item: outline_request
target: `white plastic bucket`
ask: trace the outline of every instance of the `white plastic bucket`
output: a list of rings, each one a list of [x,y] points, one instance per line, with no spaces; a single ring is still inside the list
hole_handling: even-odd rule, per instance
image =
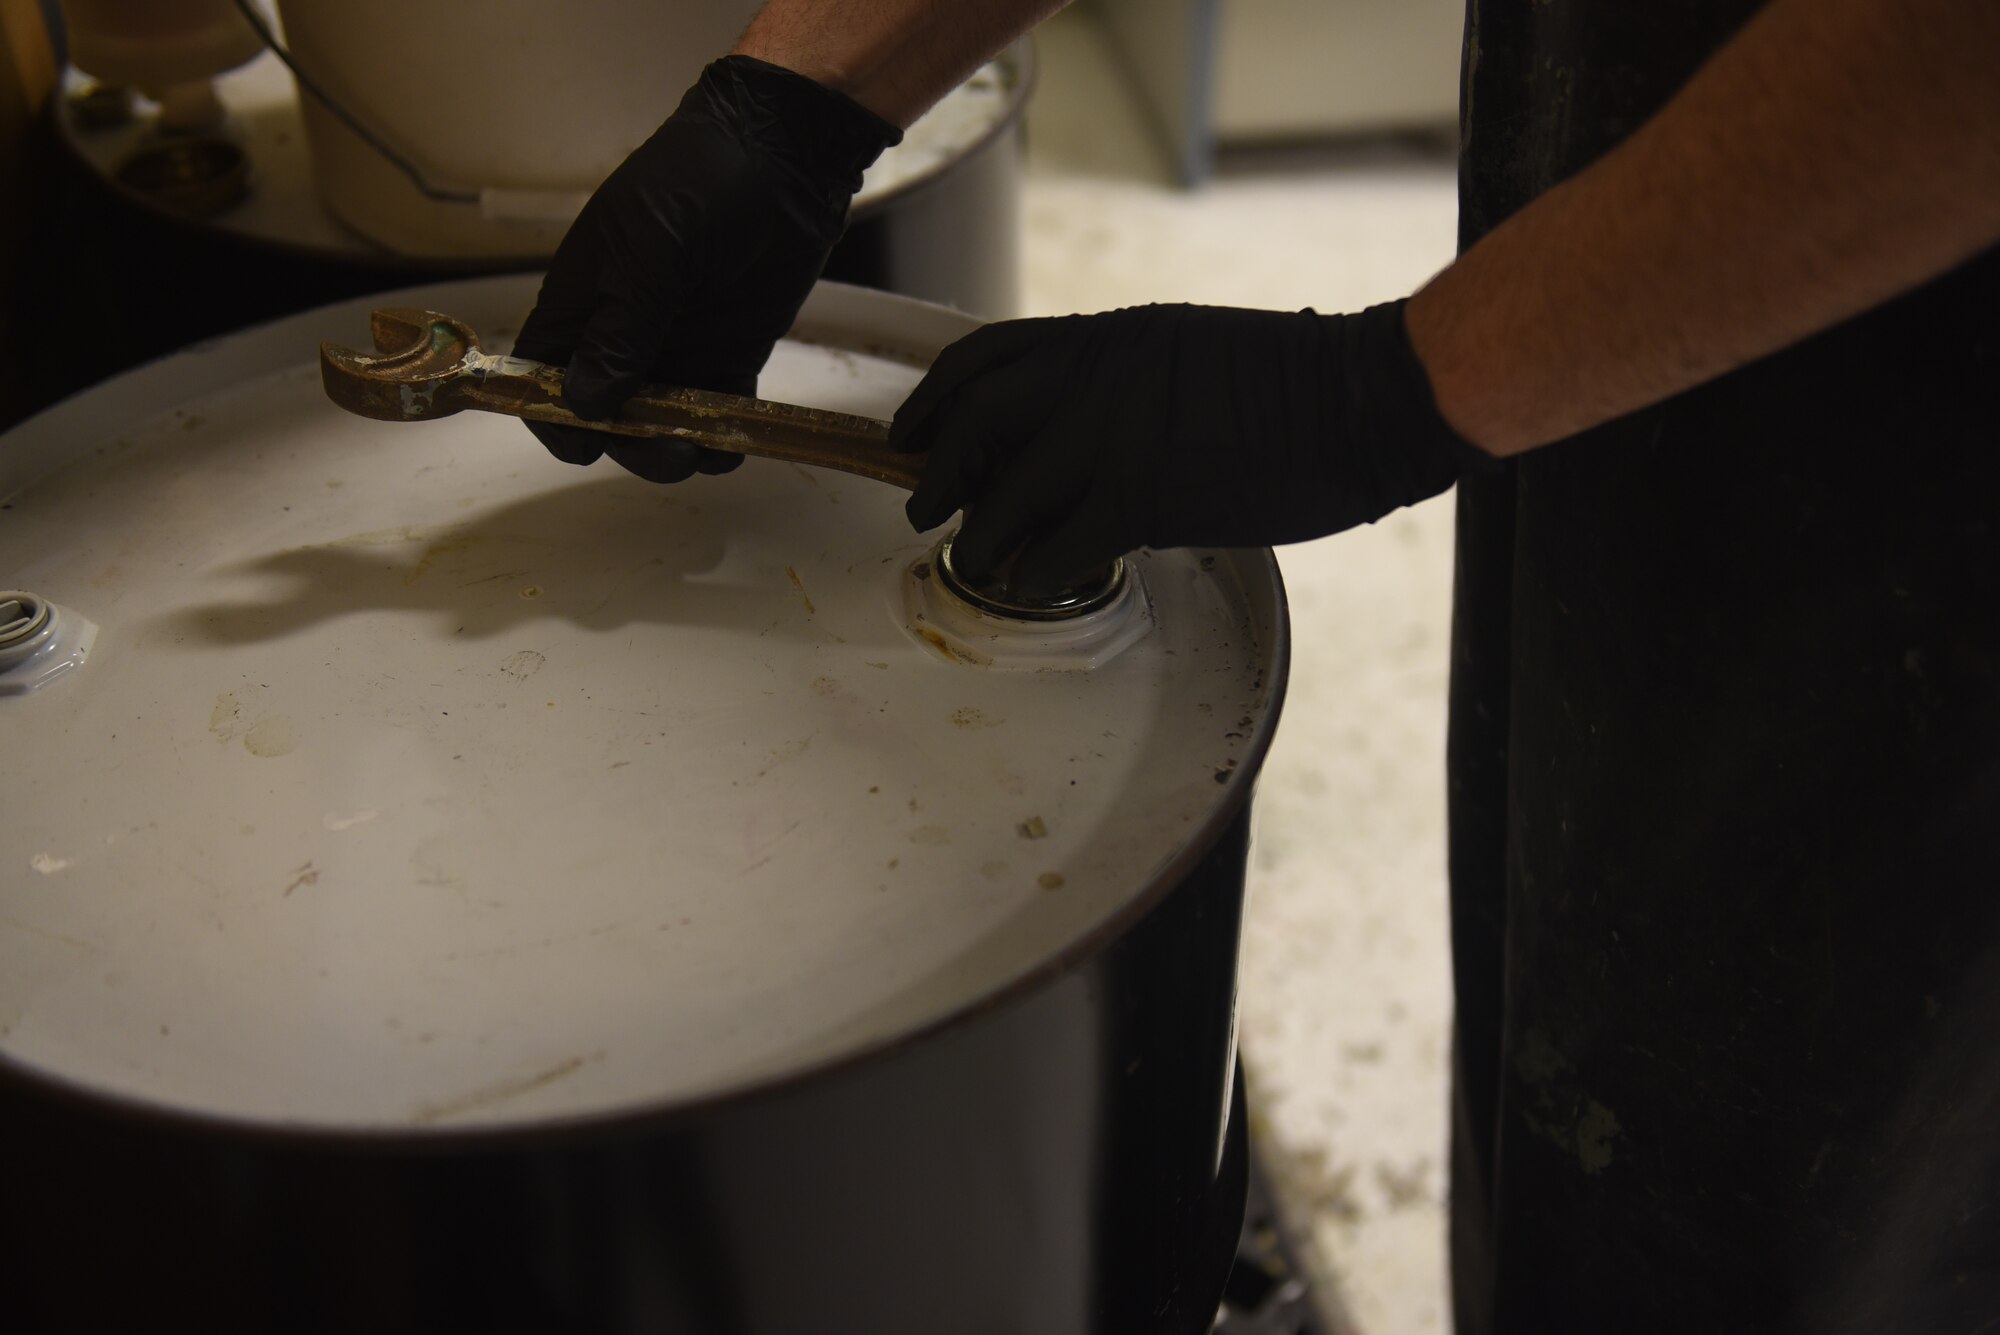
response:
[[[587,194],[667,116],[704,64],[727,51],[758,7],[758,0],[552,6],[523,0],[491,0],[473,8],[429,0],[281,0],[286,41],[300,67],[351,114],[413,164],[432,188],[472,198],[459,203],[433,198],[313,97],[302,93],[301,104],[319,188],[329,208],[347,225],[391,250],[421,255],[523,258],[550,254]]]

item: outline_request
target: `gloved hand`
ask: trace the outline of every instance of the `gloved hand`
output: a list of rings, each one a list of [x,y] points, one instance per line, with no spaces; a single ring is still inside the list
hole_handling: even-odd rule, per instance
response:
[[[1444,491],[1464,470],[1498,468],[1497,461],[1458,436],[1437,412],[1425,372],[1411,350],[1400,301],[1347,317],[1189,306],[1149,306],[1106,313],[991,323],[948,347],[895,415],[890,439],[901,450],[930,450],[924,479],[905,508],[919,532],[966,508],[965,524],[954,544],[954,565],[966,578],[981,579],[1018,548],[1009,581],[1025,593],[1054,593],[1139,546],[1258,546],[1328,535]]]
[[[857,103],[797,73],[743,55],[709,64],[673,115],[600,186],[562,241],[515,345],[516,355],[567,367],[564,404],[588,420],[615,417],[624,400],[648,382],[750,395],[774,344],[788,329],[845,225],[848,205],[866,167],[902,132]],[[586,465],[605,452],[634,473],[661,483],[731,470],[743,457],[672,441],[636,441],[580,429],[529,422],[528,427],[559,460]]]

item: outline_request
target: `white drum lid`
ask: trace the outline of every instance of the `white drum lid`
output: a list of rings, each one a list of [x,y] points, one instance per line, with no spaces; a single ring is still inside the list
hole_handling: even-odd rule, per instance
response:
[[[1133,557],[1157,624],[1140,641],[1092,671],[1001,671],[943,659],[904,625],[903,574],[939,536],[912,534],[892,487],[753,458],[729,476],[654,487],[604,462],[585,471],[552,461],[516,422],[485,414],[391,425],[344,415],[320,393],[316,341],[365,342],[367,301],[319,311],[198,348],[92,391],[0,439],[0,584],[32,591],[100,627],[89,661],[39,690],[0,699],[0,1061],[110,1095],[223,1117],[341,1129],[517,1124],[663,1107],[767,1083],[895,1041],[987,1001],[1132,917],[1240,799],[1269,734],[1284,656],[1282,598],[1269,554],[1174,551]],[[761,382],[766,396],[886,418],[967,318],[899,298],[823,284]],[[474,281],[379,299],[463,315],[498,349],[533,298],[533,278]]]

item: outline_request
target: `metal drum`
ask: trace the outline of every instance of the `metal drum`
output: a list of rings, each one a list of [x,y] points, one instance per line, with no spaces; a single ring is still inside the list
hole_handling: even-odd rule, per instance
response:
[[[1232,1099],[1234,982],[1250,790],[1275,723],[1287,658],[1283,593],[1269,552],[1140,552],[1119,595],[1070,622],[1020,622],[961,603],[888,486],[763,460],[672,488],[553,463],[516,423],[481,414],[396,426],[343,415],[319,393],[315,343],[360,338],[370,303],[328,308],[200,347],[105,384],[0,439],[0,661],[0,1126],[0,1250],[15,1331],[192,1320],[211,1330],[440,1330],[485,1323],[569,1331],[1074,1333],[1206,1329],[1241,1220],[1241,1110]],[[897,297],[823,284],[763,375],[765,396],[885,417],[968,318]],[[533,297],[533,279],[501,277],[396,295],[470,320],[498,347]]]

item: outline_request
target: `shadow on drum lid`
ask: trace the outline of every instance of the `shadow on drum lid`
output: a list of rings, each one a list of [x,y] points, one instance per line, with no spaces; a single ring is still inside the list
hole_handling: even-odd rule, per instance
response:
[[[495,637],[537,620],[561,619],[593,632],[649,624],[729,631],[802,641],[817,638],[809,620],[798,617],[798,594],[784,576],[752,582],[712,580],[735,549],[747,546],[770,561],[782,560],[796,515],[730,480],[665,489],[620,474],[523,498],[473,516],[353,534],[327,542],[290,547],[218,567],[210,577],[217,582],[258,581],[259,594],[182,607],[160,619],[173,632],[224,645],[274,641],[325,622],[376,611],[430,616],[441,635],[472,639]],[[879,643],[893,642],[885,620]]]

